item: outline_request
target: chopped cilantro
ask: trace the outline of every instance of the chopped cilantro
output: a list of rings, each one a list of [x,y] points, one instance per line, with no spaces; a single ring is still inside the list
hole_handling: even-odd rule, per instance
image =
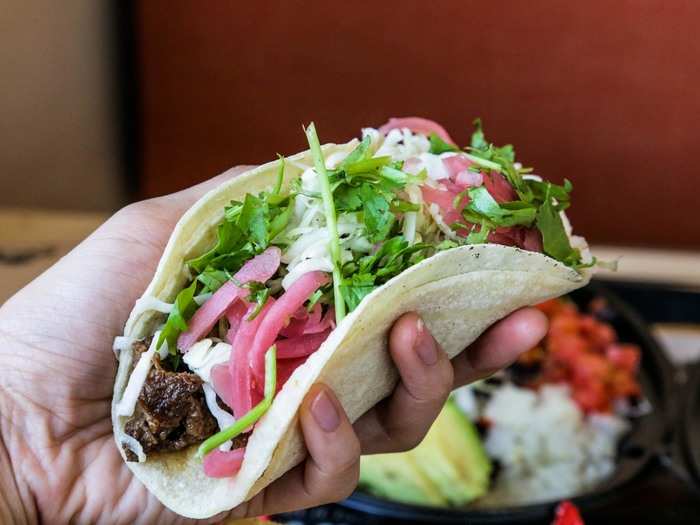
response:
[[[482,221],[480,225],[474,225],[471,230],[467,236],[466,241],[469,244],[479,244],[486,243],[488,239],[488,236],[491,231],[491,229],[486,221]]]
[[[522,201],[500,204],[496,202],[484,186],[483,186],[468,189],[470,200],[468,204],[465,208],[465,215],[469,215],[470,222],[476,222],[501,227],[509,227],[519,225],[530,226],[536,218],[537,211],[536,207]],[[473,220],[475,214],[481,220],[475,221]]]
[[[559,213],[552,201],[551,196],[551,187],[547,187],[544,200],[538,211],[537,218],[537,226],[542,234],[544,253],[562,262],[568,266],[575,266],[580,264],[580,252],[571,245]]]
[[[447,152],[458,152],[459,148],[451,144],[446,142],[433,132],[429,135],[430,147],[429,152],[433,154],[439,154]]]
[[[225,283],[232,278],[231,274],[225,270],[218,270],[208,266],[204,271],[197,276],[197,280],[204,286],[200,293],[214,293]]]
[[[181,332],[187,330],[187,322],[198,307],[194,299],[197,283],[196,279],[190,285],[179,292],[176,298],[172,309],[161,332],[155,348],[160,348],[163,343],[167,341],[169,354],[173,355],[177,355],[177,339]]]
[[[270,295],[270,289],[265,286],[265,284],[257,281],[249,281],[242,287],[249,289],[251,293],[245,298],[248,302],[257,304],[255,308],[247,318],[246,321],[251,321],[255,319],[266,303]]]
[[[373,243],[378,242],[387,237],[396,219],[390,208],[390,198],[377,191],[368,184],[362,184],[359,195],[362,200],[363,207],[364,221],[369,241]]]
[[[377,251],[373,254],[362,257],[357,261],[346,264],[343,268],[344,277],[343,282],[343,293],[349,312],[357,307],[362,299],[376,288],[402,272],[409,267],[419,262],[435,251],[432,245],[421,243],[411,245],[400,235],[386,240]]]

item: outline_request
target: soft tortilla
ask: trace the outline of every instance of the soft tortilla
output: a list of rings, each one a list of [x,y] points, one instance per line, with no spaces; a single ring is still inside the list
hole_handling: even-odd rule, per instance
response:
[[[319,380],[333,388],[351,420],[355,420],[393,390],[399,376],[387,351],[387,333],[394,320],[404,312],[417,311],[448,355],[452,358],[473,341],[491,324],[519,308],[567,293],[586,284],[590,277],[587,273],[581,274],[544,255],[498,245],[471,245],[442,252],[410,268],[366,297],[358,307],[340,323],[320,349],[296,370],[276,397],[270,410],[258,423],[248,442],[245,458],[237,476],[226,479],[209,478],[204,475],[201,460],[194,458],[196,447],[173,453],[150,454],[144,463],[126,462],[130,469],[167,507],[184,516],[195,518],[205,518],[232,508],[249,499],[301,461],[306,454],[297,418],[297,410],[310,387]],[[171,302],[190,276],[184,262],[207,249],[215,243],[216,227],[223,219],[224,205],[249,193],[256,193],[273,186],[279,164],[275,161],[248,172],[219,186],[200,199],[180,220],[169,241],[152,282],[143,295]],[[127,322],[124,335],[139,338],[150,336],[162,318],[160,313],[134,311]],[[114,408],[121,397],[127,381],[132,359],[131,350],[122,352],[113,399],[113,425],[122,432],[127,418],[116,416]],[[309,152],[287,158],[285,185],[312,164]],[[354,141],[346,144],[323,146],[326,156],[336,152],[349,153],[358,143]]]

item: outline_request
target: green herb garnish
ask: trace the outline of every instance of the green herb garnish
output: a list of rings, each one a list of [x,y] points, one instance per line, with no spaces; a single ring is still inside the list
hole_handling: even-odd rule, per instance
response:
[[[539,208],[537,216],[537,226],[542,235],[544,253],[562,262],[568,266],[580,266],[581,259],[579,250],[575,249],[571,245],[558,210],[551,200],[551,188],[547,188],[543,204]]]
[[[448,143],[442,139],[434,132],[429,135],[430,147],[429,152],[433,154],[439,154],[447,152],[458,152],[460,148],[458,148],[452,144]]]
[[[249,289],[250,293],[245,299],[250,303],[255,303],[256,307],[246,319],[247,321],[251,321],[255,319],[262,309],[270,296],[270,289],[265,286],[265,284],[257,281],[249,281],[243,285],[243,287]]]
[[[169,354],[173,355],[177,355],[177,339],[181,332],[187,330],[187,322],[191,317],[198,306],[194,300],[197,283],[197,281],[193,281],[190,285],[179,292],[174,302],[173,307],[159,336],[156,346],[157,350],[167,341]]]

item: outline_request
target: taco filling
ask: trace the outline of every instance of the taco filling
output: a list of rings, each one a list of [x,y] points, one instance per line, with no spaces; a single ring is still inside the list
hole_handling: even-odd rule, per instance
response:
[[[573,237],[563,212],[570,204],[571,183],[559,185],[544,181],[516,162],[512,146],[497,147],[487,142],[478,119],[470,146],[461,150],[439,124],[420,118],[393,119],[379,129],[363,129],[362,140],[349,155],[332,154],[324,158],[313,124],[306,130],[314,165],[297,166],[304,174],[290,182],[285,180],[285,158],[280,158],[276,185],[268,190],[228,204],[217,232],[217,240],[210,250],[186,262],[191,278],[172,304],[146,298],[139,299],[141,308],[162,311],[165,321],[150,341],[117,338],[115,349],[131,346],[133,367],[116,414],[128,418],[120,440],[130,461],[144,461],[148,453],[174,451],[196,444],[207,476],[233,477],[242,464],[247,437],[296,368],[320,347],[338,323],[371,292],[411,266],[441,251],[468,244],[494,243],[539,252],[578,270],[594,262],[582,259],[583,239]]]

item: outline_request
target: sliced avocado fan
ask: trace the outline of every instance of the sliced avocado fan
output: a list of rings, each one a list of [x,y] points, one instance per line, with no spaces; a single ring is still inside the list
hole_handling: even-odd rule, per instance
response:
[[[464,505],[483,495],[488,489],[491,471],[491,464],[474,425],[459,409],[451,399],[446,404],[421,444],[413,450],[404,453],[364,456],[361,460],[360,485],[377,496],[406,503],[441,506],[459,506]]]

